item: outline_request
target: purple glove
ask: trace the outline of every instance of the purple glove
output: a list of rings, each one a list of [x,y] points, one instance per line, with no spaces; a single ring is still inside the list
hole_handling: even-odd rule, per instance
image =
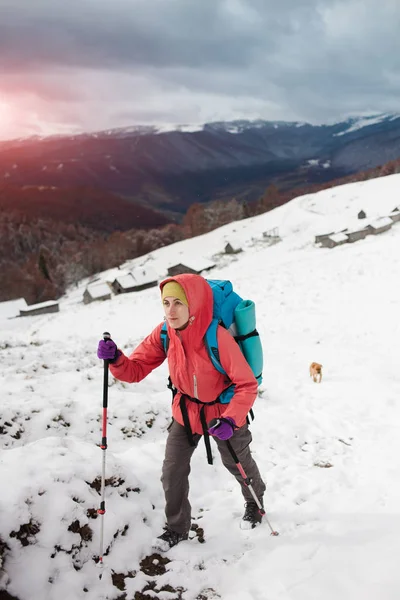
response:
[[[118,350],[115,343],[112,339],[104,340],[100,340],[98,345],[97,354],[98,358],[103,360],[107,360],[111,363],[115,362],[122,352]]]
[[[233,418],[228,417],[226,418],[221,417],[218,419],[213,419],[208,425],[208,433],[222,440],[227,440],[232,437],[234,431],[237,427],[235,422]]]

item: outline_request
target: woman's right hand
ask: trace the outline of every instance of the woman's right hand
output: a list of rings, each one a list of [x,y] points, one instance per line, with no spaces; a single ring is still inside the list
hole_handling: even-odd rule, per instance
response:
[[[101,339],[98,344],[97,355],[99,359],[108,361],[111,363],[115,362],[121,353],[118,349],[116,343],[111,339],[106,339],[108,340]]]

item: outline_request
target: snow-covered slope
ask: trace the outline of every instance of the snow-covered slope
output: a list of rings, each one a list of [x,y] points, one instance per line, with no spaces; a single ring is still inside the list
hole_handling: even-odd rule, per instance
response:
[[[333,135],[339,136],[351,133],[359,130],[364,128],[379,124],[399,118],[399,114],[383,113],[361,117],[352,118],[347,121],[349,126],[339,133]]]
[[[2,319],[0,337],[2,398],[0,412],[0,538],[5,545],[0,586],[21,600],[168,598],[242,600],[354,600],[397,600],[400,581],[398,570],[400,443],[398,433],[400,385],[400,298],[397,290],[400,268],[400,222],[386,233],[330,250],[314,246],[314,236],[356,224],[360,208],[371,218],[388,215],[399,203],[400,174],[377,180],[344,186],[297,199],[269,213],[163,249],[123,266],[149,263],[162,278],[169,263],[203,257],[217,262],[209,277],[232,279],[239,293],[255,300],[265,355],[264,382],[255,406],[253,451],[268,484],[266,502],[269,519],[281,536],[272,538],[266,524],[248,533],[238,528],[243,502],[237,485],[217,460],[209,467],[201,444],[192,462],[191,495],[194,521],[205,530],[205,544],[193,539],[168,552],[169,564],[150,564],[162,574],[153,578],[142,558],[151,553],[151,541],[163,526],[163,496],[159,479],[170,409],[170,396],[165,387],[167,372],[165,364],[138,385],[124,385],[110,378],[105,529],[105,554],[102,580],[93,558],[99,554],[100,517],[94,518],[99,504],[98,483],[101,471],[100,424],[102,401],[102,366],[96,357],[96,343],[106,329],[127,353],[163,318],[158,289],[118,296],[102,303],[81,304],[84,283],[61,300],[61,313],[21,319]],[[313,384],[307,372],[312,360],[323,364],[322,384]],[[218,255],[232,238],[244,248],[242,253],[234,256]],[[281,241],[270,247],[261,233],[278,226]]]

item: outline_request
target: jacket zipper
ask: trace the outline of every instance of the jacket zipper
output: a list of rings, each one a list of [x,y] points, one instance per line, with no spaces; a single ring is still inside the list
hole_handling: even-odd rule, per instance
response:
[[[197,379],[196,374],[193,374],[193,381],[194,395],[193,397],[197,399],[198,399],[197,381]]]

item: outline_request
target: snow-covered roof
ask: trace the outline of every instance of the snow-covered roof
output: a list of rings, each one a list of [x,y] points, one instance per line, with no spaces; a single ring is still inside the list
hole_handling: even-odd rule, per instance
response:
[[[378,228],[389,226],[393,224],[392,218],[391,220],[390,217],[381,217],[379,218],[374,220],[369,223],[370,226],[375,229],[380,229]]]
[[[19,310],[28,307],[24,298],[20,298],[3,302],[0,302],[0,318],[5,318],[5,319],[14,317],[19,316]]]
[[[23,307],[23,309],[21,310],[27,311],[45,308],[58,305],[58,301],[46,301],[41,303],[40,303]]]
[[[92,298],[100,298],[110,294],[111,292],[109,287],[107,283],[101,282],[100,283],[96,283],[94,284],[88,285],[86,289],[90,294]]]
[[[239,241],[235,240],[231,240],[229,241],[228,241],[225,247],[229,245],[232,249],[234,249],[238,250],[242,249],[242,245]]]
[[[349,237],[345,234],[341,232],[337,233],[336,233],[329,236],[329,240],[330,239],[335,242],[339,243],[340,242],[346,241],[348,238]]]
[[[123,289],[133,287],[137,284],[136,283],[131,273],[129,273],[125,275],[118,276],[114,279],[116,280]]]
[[[140,266],[142,267],[137,267],[132,271],[132,275],[135,281],[136,281],[136,285],[144,285],[148,283],[157,282],[158,278],[157,274],[153,268],[149,266]]]
[[[350,228],[345,232],[348,234],[356,233],[359,232],[363,232],[364,230],[368,230],[368,224],[364,221],[362,225],[356,225],[352,227],[348,227]]]
[[[207,269],[211,268],[215,266],[214,262],[208,259],[201,257],[189,257],[191,258],[179,260],[175,263],[170,265],[170,268],[177,265],[181,264],[186,266],[198,272]]]
[[[150,283],[157,282],[158,278],[156,273],[153,268],[146,266],[142,267],[137,267],[131,272],[125,275],[120,276],[115,279],[124,289],[133,287],[142,286]]]

